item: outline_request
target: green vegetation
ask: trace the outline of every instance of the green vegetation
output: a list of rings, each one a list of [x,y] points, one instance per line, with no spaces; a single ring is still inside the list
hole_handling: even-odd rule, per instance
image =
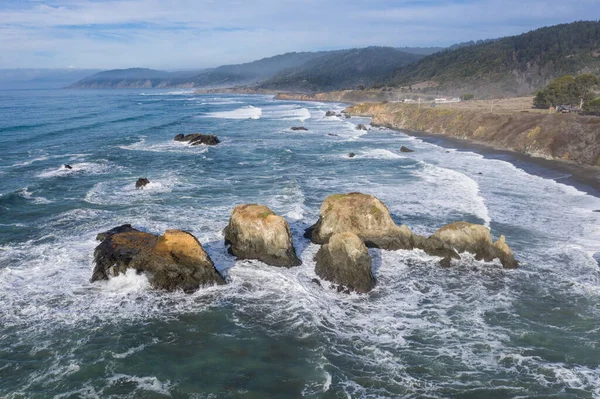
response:
[[[553,106],[561,105],[582,106],[584,103],[593,99],[594,95],[592,90],[600,83],[599,79],[595,76],[590,74],[584,74],[573,77],[569,75],[554,79],[548,86],[538,92],[534,99],[534,106],[537,108],[547,108]]]
[[[312,60],[298,67],[286,70],[263,82],[258,87],[268,89],[310,91],[328,91],[346,89],[354,89],[363,90],[367,87],[371,87],[374,83],[384,81],[400,67],[414,62],[422,58],[422,55],[409,53],[390,47],[368,47],[368,48],[344,50],[330,52],[323,56]]]
[[[545,85],[550,80],[558,76],[569,74],[576,74],[584,70],[591,72],[600,72],[600,21],[581,21],[542,28],[519,35],[432,54],[411,65],[400,68],[390,82],[392,85],[404,87],[421,82],[432,82],[437,85],[430,90],[469,90],[478,95],[504,95],[526,94]]]
[[[462,101],[466,101],[473,100],[474,98],[474,94],[468,93],[460,96],[460,98]]]
[[[592,100],[584,104],[582,113],[586,115],[593,115],[600,116],[600,98],[599,98]]]

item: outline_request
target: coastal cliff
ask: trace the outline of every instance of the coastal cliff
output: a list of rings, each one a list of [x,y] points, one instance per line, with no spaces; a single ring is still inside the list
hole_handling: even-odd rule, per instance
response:
[[[347,90],[339,91],[323,92],[312,94],[303,94],[290,92],[277,94],[275,98],[279,100],[313,101],[328,102],[340,102],[351,103],[372,102],[393,101],[397,99],[398,95],[396,92],[386,92],[379,90],[372,89],[370,90]]]
[[[461,139],[497,148],[515,151],[535,157],[565,161],[596,168],[600,167],[600,117],[559,114],[547,114],[522,112],[502,113],[493,113],[480,111],[440,108],[421,107],[398,103],[361,103],[349,107],[345,111],[352,115],[372,117],[372,126],[383,126],[394,129],[414,130],[456,139]],[[600,176],[600,169],[596,170]]]

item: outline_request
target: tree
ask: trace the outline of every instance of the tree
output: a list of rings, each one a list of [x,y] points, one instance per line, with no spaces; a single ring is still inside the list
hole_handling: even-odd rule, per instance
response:
[[[585,103],[583,107],[583,111],[582,113],[586,115],[593,115],[600,116],[600,98],[599,98],[592,100]]]
[[[468,93],[461,95],[460,98],[461,100],[466,101],[473,100],[474,98],[474,94]]]
[[[547,86],[538,92],[534,99],[534,106],[537,108],[547,108],[551,106],[564,105],[577,105],[581,107],[585,102],[590,100],[593,96],[593,90],[599,83],[598,78],[593,75],[587,74],[583,74],[575,77],[567,75],[555,79]]]

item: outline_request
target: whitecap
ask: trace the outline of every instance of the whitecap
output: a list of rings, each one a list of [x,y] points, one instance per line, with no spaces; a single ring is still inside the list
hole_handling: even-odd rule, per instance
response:
[[[223,119],[252,119],[256,120],[261,118],[262,112],[261,108],[250,105],[230,111],[222,111],[205,113],[200,117]]]

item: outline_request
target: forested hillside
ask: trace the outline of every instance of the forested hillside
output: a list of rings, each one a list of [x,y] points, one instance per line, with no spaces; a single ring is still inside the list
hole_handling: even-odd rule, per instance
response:
[[[600,21],[582,21],[542,28],[519,35],[436,53],[423,58],[417,63],[400,68],[387,83],[397,86],[423,86],[430,90],[451,92],[458,95],[464,92],[474,92],[480,96],[491,95],[510,95],[527,94],[548,84],[553,78],[567,74],[576,74],[580,72],[600,72]]]

